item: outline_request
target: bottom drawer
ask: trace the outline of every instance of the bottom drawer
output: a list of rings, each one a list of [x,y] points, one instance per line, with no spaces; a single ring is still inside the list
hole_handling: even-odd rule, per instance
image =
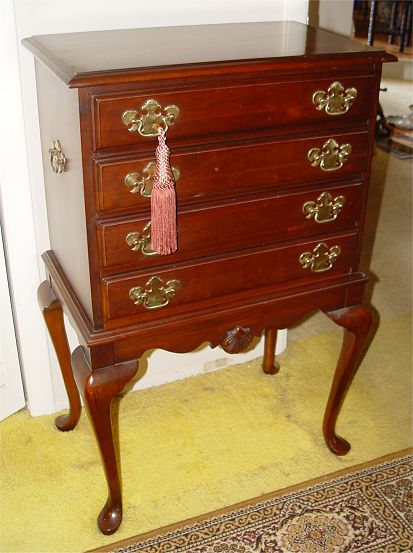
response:
[[[186,310],[189,304],[216,301],[225,296],[249,290],[253,293],[261,288],[298,280],[320,279],[329,274],[348,273],[354,264],[358,233],[352,232],[314,241],[307,241],[274,249],[201,262],[190,266],[169,267],[152,273],[137,273],[102,279],[102,286],[104,313],[105,320],[135,315],[139,315],[139,321],[151,320],[155,317],[162,317]]]

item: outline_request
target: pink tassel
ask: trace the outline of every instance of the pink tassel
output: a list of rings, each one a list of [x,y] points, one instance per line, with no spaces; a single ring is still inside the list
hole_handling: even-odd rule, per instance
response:
[[[156,169],[152,191],[151,200],[151,249],[162,255],[166,255],[175,252],[177,248],[176,196],[175,185],[169,161],[170,151],[166,143],[165,130],[160,127],[158,139],[159,143],[156,150]]]

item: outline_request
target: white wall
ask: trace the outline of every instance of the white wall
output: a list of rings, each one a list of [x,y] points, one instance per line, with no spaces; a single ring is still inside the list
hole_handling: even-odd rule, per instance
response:
[[[18,156],[12,151],[10,163],[21,167],[21,192],[14,190],[15,204],[11,201],[7,203],[6,224],[6,234],[8,224],[20,229],[20,233],[29,232],[31,238],[36,240],[28,246],[29,267],[24,267],[19,258],[25,254],[20,250],[13,260],[13,287],[15,296],[25,298],[26,306],[21,305],[17,313],[21,347],[25,354],[23,370],[28,384],[26,388],[32,414],[40,414],[62,408],[67,404],[60,375],[53,352],[46,342],[42,318],[35,304],[35,287],[32,283],[40,280],[44,274],[39,254],[49,247],[42,171],[33,58],[20,44],[21,39],[33,35],[107,29],[230,22],[284,20],[307,21],[308,0],[210,0],[206,2],[194,2],[190,0],[155,0],[150,3],[139,0],[72,0],[68,2],[52,0],[3,0],[11,10],[14,4],[16,37],[20,63],[21,95],[24,114],[24,125],[26,141],[25,151]],[[183,356],[178,356],[164,352],[155,352],[150,361],[150,369],[141,381],[140,386],[150,385],[215,367],[217,358],[224,364],[239,362],[261,355],[262,343],[253,352],[229,358],[222,350],[204,350]],[[25,196],[25,203],[30,203],[33,211],[29,214],[21,215],[18,206],[21,194]],[[25,270],[30,272],[30,286],[25,285]],[[72,332],[69,340],[74,344],[76,339]],[[20,91],[16,89],[17,101],[20,101]],[[11,232],[9,245],[15,240]],[[18,127],[23,131],[22,122],[18,121]],[[14,191],[10,187],[10,200]],[[4,23],[0,23],[0,35]],[[36,376],[40,382],[36,386]]]

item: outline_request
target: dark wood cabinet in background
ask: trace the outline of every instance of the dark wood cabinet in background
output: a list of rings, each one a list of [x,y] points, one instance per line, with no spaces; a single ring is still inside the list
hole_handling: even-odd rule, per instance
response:
[[[150,347],[186,353],[206,341],[237,354],[265,330],[265,341],[264,372],[275,373],[274,348],[277,328],[286,328],[318,308],[344,329],[344,340],[325,415],[323,430],[328,447],[336,454],[345,454],[351,446],[335,434],[335,423],[345,389],[355,368],[372,322],[369,310],[361,305],[367,277],[358,270],[382,62],[396,59],[384,52],[362,46],[342,37],[293,22],[279,22],[109,31],[33,37],[23,42],[35,54],[51,250],[43,255],[50,279],[39,287],[39,299],[60,363],[70,401],[70,413],[56,420],[58,428],[69,431],[76,425],[80,412],[79,390],[83,397],[98,440],[109,490],[108,500],[97,520],[102,533],[115,533],[122,519],[121,491],[111,424],[111,401],[136,374],[139,357]],[[150,249],[150,201],[158,127],[169,127],[167,133],[177,190],[178,252],[161,257]],[[70,355],[64,328],[62,307],[78,334],[80,346]]]

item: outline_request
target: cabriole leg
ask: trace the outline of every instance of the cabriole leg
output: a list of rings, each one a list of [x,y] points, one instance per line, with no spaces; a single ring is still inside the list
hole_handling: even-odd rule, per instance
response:
[[[280,367],[279,363],[275,359],[275,350],[277,339],[278,329],[266,329],[265,332],[264,353],[262,366],[264,373],[269,374],[275,374],[279,372]]]
[[[112,407],[114,398],[120,394],[126,385],[137,372],[138,364],[136,360],[130,361],[92,370],[85,356],[83,349],[79,346],[72,354],[72,362],[78,384],[81,389],[87,411],[95,433],[103,464],[108,487],[108,498],[98,517],[98,526],[103,534],[112,534],[119,528],[122,518],[122,502],[120,478],[113,432]]]
[[[323,423],[323,434],[328,447],[334,453],[338,455],[345,455],[350,449],[350,444],[342,438],[336,435],[335,428],[337,417],[345,394],[349,384],[356,371],[360,357],[364,349],[371,326],[372,322],[372,318],[370,310],[363,306],[356,306],[327,313],[328,317],[334,322],[344,328],[344,333],[342,346],[330,393],[328,400]]]
[[[54,294],[48,281],[44,281],[38,288],[38,301],[41,309],[57,356],[69,401],[69,413],[56,418],[55,423],[58,429],[62,431],[68,431],[73,429],[79,420],[81,411],[81,407],[80,398],[73,375],[71,361],[70,351],[64,324],[63,311],[61,304]]]

